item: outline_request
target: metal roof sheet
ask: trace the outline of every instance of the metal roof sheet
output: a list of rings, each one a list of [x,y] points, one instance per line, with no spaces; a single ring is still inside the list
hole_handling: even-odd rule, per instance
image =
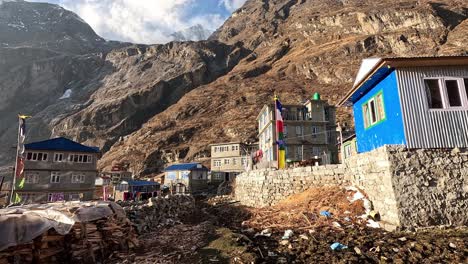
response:
[[[199,163],[183,163],[179,164],[175,164],[170,166],[165,169],[165,171],[169,171],[186,170],[207,170],[209,169]]]
[[[96,153],[100,153],[99,148],[86,146],[79,143],[63,137],[56,138],[42,141],[25,144],[25,150],[51,150],[62,151],[81,152]]]

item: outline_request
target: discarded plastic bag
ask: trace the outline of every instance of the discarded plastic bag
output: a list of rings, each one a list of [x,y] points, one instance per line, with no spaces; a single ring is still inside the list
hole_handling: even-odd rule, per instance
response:
[[[284,240],[289,240],[293,235],[293,231],[291,230],[286,230],[282,238]]]
[[[337,242],[336,242],[334,243],[330,246],[331,249],[335,251],[340,250],[346,249],[349,247],[347,246]]]
[[[322,216],[326,216],[324,217],[330,218],[331,217],[331,213],[327,211],[321,211],[320,214]]]

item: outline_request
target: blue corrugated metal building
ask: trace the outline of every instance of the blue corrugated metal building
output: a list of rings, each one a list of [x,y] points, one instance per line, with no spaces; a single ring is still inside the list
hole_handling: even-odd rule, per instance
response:
[[[468,56],[453,56],[451,57],[430,57],[371,59],[363,62],[353,87],[341,101],[340,105],[353,106],[358,152],[366,152],[384,145],[403,145],[409,148],[439,148],[468,147]]]

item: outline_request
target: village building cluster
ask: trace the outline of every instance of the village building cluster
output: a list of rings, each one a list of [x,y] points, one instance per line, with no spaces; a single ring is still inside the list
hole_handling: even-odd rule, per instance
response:
[[[136,179],[124,164],[116,164],[111,170],[99,173],[97,169],[97,161],[100,155],[99,149],[86,146],[62,137],[24,145],[24,182],[21,189],[15,189],[21,203],[102,199],[129,200],[147,199],[165,192],[176,193],[200,193],[212,190],[224,182],[234,181],[236,176],[246,171],[264,168],[286,168],[295,166],[337,164],[357,154],[371,151],[385,145],[400,145],[411,149],[456,148],[468,148],[468,57],[464,56],[448,57],[394,58],[374,58],[364,60],[352,87],[337,105],[341,107],[351,107],[354,115],[354,131],[336,124],[336,107],[331,105],[317,93],[300,103],[281,105],[278,98],[261,108],[257,117],[258,142],[214,142],[209,146],[211,154],[209,165],[195,162],[168,165],[160,182]],[[284,159],[284,165],[280,165],[280,159]]]

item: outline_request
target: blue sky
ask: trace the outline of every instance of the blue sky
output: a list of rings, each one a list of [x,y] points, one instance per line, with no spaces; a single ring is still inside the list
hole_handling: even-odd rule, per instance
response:
[[[176,31],[182,30],[194,25],[200,24],[207,29],[213,31],[220,26],[237,8],[241,7],[246,0],[29,0],[36,2],[47,2],[61,5],[63,7],[76,13],[92,26],[95,31],[101,36],[107,39],[149,44],[156,43],[164,43],[171,40],[170,34]]]

